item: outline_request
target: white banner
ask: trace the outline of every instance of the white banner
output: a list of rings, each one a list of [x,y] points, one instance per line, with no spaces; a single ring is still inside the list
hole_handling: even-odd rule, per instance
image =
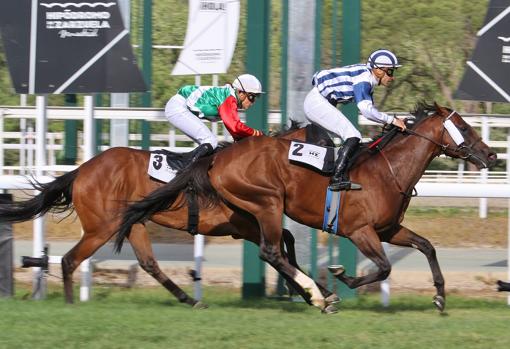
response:
[[[240,0],[218,0],[214,1],[194,0],[189,0],[189,13],[187,30],[185,38],[184,47],[172,72],[172,75],[184,75],[217,74],[226,73],[231,61],[236,44],[239,24],[240,4]]]

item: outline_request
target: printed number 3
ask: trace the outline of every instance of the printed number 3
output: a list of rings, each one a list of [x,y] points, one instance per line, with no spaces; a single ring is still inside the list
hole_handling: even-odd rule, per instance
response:
[[[157,170],[161,169],[162,166],[163,156],[159,155],[157,155],[154,157],[155,161],[153,161],[153,167]]]
[[[303,156],[303,153],[299,152],[304,148],[304,145],[299,143],[294,143],[293,145],[295,148],[292,154],[296,156]]]

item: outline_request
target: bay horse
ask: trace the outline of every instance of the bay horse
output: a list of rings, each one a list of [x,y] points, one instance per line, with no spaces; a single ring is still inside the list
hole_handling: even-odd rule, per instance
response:
[[[64,255],[61,262],[65,297],[67,303],[73,303],[73,284],[72,275],[81,262],[91,256],[115,234],[120,220],[120,211],[129,203],[143,198],[164,183],[150,179],[147,173],[150,152],[122,147],[116,147],[105,151],[86,162],[73,171],[65,174],[48,183],[31,182],[34,189],[41,192],[27,200],[8,204],[0,204],[0,221],[9,222],[21,222],[30,220],[49,212],[64,212],[71,208],[75,210],[82,226],[83,235],[78,243]],[[221,203],[213,207],[203,207],[200,211],[198,226],[199,233],[210,236],[231,236],[236,239],[243,239],[259,244],[260,236],[258,225],[252,216],[227,204]],[[134,224],[132,229],[129,240],[142,269],[153,277],[180,301],[196,308],[202,308],[208,306],[192,298],[170,279],[160,268],[154,256],[147,230],[143,224]],[[276,133],[275,137],[294,139],[327,145],[334,145],[322,129],[310,127],[299,128],[295,126],[284,132]],[[166,226],[180,230],[188,230],[188,207],[184,205],[164,216]],[[286,249],[283,253],[292,265],[298,268],[294,247],[294,238],[288,230],[282,229],[282,244]],[[331,305],[339,300],[337,296],[321,285],[317,285]],[[330,306],[329,311],[334,311],[334,306]]]
[[[377,270],[364,276],[348,276],[342,266],[330,266],[329,271],[351,288],[386,279],[391,271],[391,265],[380,242],[416,248],[426,256],[430,266],[436,291],[432,301],[440,312],[445,308],[445,285],[434,247],[428,240],[401,225],[415,186],[432,160],[440,154],[469,161],[481,168],[491,167],[496,162],[496,155],[481,139],[473,128],[456,112],[436,104],[430,105],[420,102],[412,114],[416,117],[415,124],[409,126],[405,132],[395,132],[393,137],[384,147],[364,148],[350,170],[351,181],[361,184],[363,190],[342,191],[337,235],[350,239],[359,250],[377,266]],[[261,230],[259,256],[271,265],[288,280],[292,280],[301,288],[300,293],[311,304],[324,311],[329,305],[321,292],[310,278],[288,263],[281,252],[282,220],[283,214],[300,223],[316,229],[322,229],[324,205],[329,178],[308,168],[289,163],[288,156],[291,140],[264,137],[256,137],[239,142],[183,173],[179,181],[184,185],[178,186],[176,182],[162,186],[142,200],[127,207],[116,239],[116,250],[121,251],[123,239],[131,236],[133,225],[149,219],[163,225],[172,224],[166,220],[168,213],[179,207],[179,199],[186,188],[185,182],[197,191],[211,195],[210,205],[226,202],[253,215]]]

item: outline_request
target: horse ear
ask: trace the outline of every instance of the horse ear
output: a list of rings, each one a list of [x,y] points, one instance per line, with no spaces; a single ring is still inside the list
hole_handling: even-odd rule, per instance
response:
[[[440,106],[435,100],[434,102],[434,106],[435,108],[437,113],[441,115],[448,114],[448,112],[445,107]]]

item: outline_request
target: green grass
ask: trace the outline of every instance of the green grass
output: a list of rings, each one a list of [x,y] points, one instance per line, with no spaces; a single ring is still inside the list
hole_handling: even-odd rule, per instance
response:
[[[447,299],[447,314],[440,315],[434,308],[428,296],[405,296],[394,297],[389,308],[382,307],[377,296],[365,296],[342,302],[339,314],[325,315],[307,304],[268,299],[248,301],[241,300],[238,290],[209,287],[204,289],[205,300],[211,307],[206,310],[194,310],[177,302],[160,288],[124,289],[95,287],[92,301],[66,306],[60,291],[51,291],[45,301],[23,300],[26,290],[20,290],[13,299],[0,300],[0,348],[138,348],[265,348],[368,348],[373,346],[379,348],[477,348],[506,347],[510,339],[510,310],[505,302],[467,299],[451,297]]]

